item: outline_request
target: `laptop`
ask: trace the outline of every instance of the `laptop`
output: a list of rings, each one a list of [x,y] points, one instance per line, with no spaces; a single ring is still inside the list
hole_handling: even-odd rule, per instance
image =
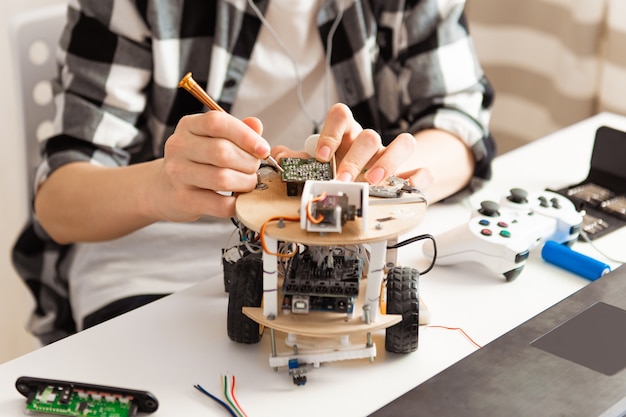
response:
[[[626,264],[595,281],[446,369],[372,414],[376,417],[431,416],[583,416],[626,417]]]

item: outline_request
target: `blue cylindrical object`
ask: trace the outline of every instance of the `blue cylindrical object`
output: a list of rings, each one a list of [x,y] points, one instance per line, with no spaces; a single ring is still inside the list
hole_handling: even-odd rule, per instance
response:
[[[612,270],[609,265],[599,261],[581,253],[575,251],[566,245],[551,241],[547,241],[544,245],[541,252],[542,258],[546,261],[590,280],[594,281]]]

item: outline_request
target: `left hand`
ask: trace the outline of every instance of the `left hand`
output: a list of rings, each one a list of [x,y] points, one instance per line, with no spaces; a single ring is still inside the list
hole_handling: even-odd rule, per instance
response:
[[[416,148],[416,140],[414,136],[408,133],[403,133],[397,136],[388,147],[383,146],[380,135],[372,129],[363,129],[359,123],[355,120],[349,108],[343,104],[335,104],[328,111],[325,122],[320,133],[315,154],[316,159],[322,162],[329,162],[334,154],[338,162],[336,179],[342,181],[364,180],[373,185],[378,185],[392,175],[410,180],[413,185],[425,188],[430,184],[432,175],[427,168],[415,168],[416,163],[410,164]],[[278,146],[273,149],[272,154],[277,158],[288,156],[293,157],[308,157],[306,153],[289,151],[286,147]]]

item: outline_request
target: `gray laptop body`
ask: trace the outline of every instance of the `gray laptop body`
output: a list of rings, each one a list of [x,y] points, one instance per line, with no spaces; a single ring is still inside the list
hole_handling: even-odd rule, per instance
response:
[[[626,415],[626,266],[622,266],[590,284],[441,372],[372,414],[377,417],[428,416],[595,416],[610,417]]]

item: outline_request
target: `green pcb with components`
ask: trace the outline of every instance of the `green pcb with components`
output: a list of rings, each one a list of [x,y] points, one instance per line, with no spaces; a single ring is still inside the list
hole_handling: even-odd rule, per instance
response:
[[[50,385],[37,392],[32,398],[27,399],[26,409],[33,412],[53,415],[68,416],[121,417],[131,417],[136,415],[137,408],[132,401],[132,397],[104,392],[90,391],[74,389],[68,386]]]
[[[328,162],[320,162],[313,158],[281,158],[280,164],[284,171],[281,173],[282,181],[288,181],[303,182],[307,180],[320,180],[325,181],[333,179],[333,174],[331,164]]]

